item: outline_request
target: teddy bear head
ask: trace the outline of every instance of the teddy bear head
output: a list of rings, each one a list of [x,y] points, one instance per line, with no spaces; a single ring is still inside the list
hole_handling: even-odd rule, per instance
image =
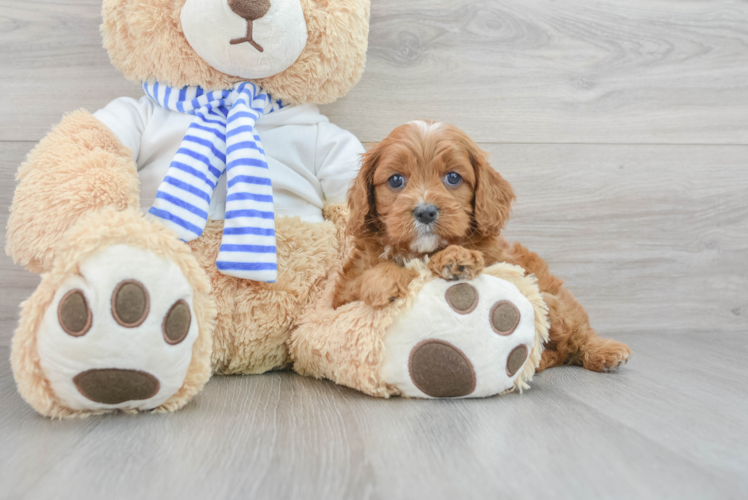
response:
[[[172,87],[199,86],[206,90],[228,89],[239,81],[251,81],[261,86],[274,97],[293,104],[310,103],[323,104],[332,102],[346,93],[356,84],[364,69],[368,35],[369,0],[103,0],[102,34],[112,62],[129,79],[135,81],[158,81]]]

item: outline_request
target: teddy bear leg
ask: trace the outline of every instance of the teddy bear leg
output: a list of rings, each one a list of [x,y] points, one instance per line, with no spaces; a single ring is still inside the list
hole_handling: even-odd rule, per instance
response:
[[[194,255],[209,276],[218,312],[216,327],[213,334],[213,372],[222,375],[245,374],[258,374],[287,367],[291,363],[287,343],[301,313],[308,303],[313,300],[321,283],[338,260],[339,244],[337,227],[331,222],[312,224],[295,217],[277,217],[276,224],[279,275],[276,283],[264,283],[228,276],[219,272],[215,264],[222,241],[223,221],[209,220],[201,237],[189,243]]]
[[[434,277],[424,264],[416,261],[408,265],[419,274],[410,284],[408,296],[381,308],[373,308],[358,300],[333,310],[334,285],[328,285],[320,301],[304,314],[290,344],[296,370],[301,374],[327,378],[374,396],[385,397],[396,395],[423,398],[458,398],[491,396],[515,389],[525,389],[539,363],[543,344],[547,339],[547,311],[534,278],[525,275],[524,269],[507,264],[493,265],[473,280],[449,281]]]
[[[21,395],[39,412],[49,417],[63,417],[120,410],[129,411],[158,409],[168,411],[180,408],[200,390],[211,374],[210,362],[212,337],[216,313],[207,276],[187,246],[160,224],[146,220],[138,211],[106,209],[83,217],[66,234],[60,244],[52,270],[44,275],[38,289],[23,305],[19,327],[14,335],[11,362]]]
[[[51,269],[55,253],[65,233],[81,216],[108,206],[121,210],[139,207],[139,184],[136,166],[129,151],[110,130],[88,112],[78,111],[67,116],[35,147],[17,173],[18,185],[15,192],[7,227],[6,253],[33,272],[44,272]]]

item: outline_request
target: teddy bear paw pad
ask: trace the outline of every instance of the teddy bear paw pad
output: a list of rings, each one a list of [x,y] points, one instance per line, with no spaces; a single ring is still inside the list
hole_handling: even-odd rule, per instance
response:
[[[385,340],[385,358],[381,373],[383,381],[394,386],[405,396],[427,398],[483,397],[498,394],[512,388],[527,360],[535,342],[535,313],[531,303],[513,283],[485,274],[473,280],[456,283],[439,279],[430,282],[419,292],[411,308],[396,319],[389,329]]]
[[[445,341],[431,339],[422,342],[411,351],[409,369],[412,381],[422,392],[432,397],[438,398],[466,396],[473,392],[476,384],[475,373],[469,359],[456,347]]]
[[[149,251],[122,245],[114,245],[79,264],[79,274],[69,277],[57,291],[52,304],[45,313],[37,335],[37,345],[41,366],[56,395],[72,410],[133,409],[145,410],[156,408],[178,391],[183,384],[192,358],[192,347],[198,335],[198,327],[193,318],[193,291],[187,279],[176,264]]]

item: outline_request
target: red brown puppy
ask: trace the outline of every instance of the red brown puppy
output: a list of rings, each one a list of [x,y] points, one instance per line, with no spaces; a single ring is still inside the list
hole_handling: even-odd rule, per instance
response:
[[[451,125],[418,120],[398,127],[385,139],[366,153],[361,170],[349,194],[350,217],[348,230],[354,239],[354,249],[337,286],[334,304],[336,308],[359,299],[374,307],[380,307],[403,296],[415,273],[402,266],[408,259],[430,256],[429,267],[433,273],[447,280],[473,279],[488,265],[504,261],[518,265],[537,276],[544,299],[549,307],[550,339],[543,354],[539,370],[563,364],[575,364],[594,371],[605,371],[614,369],[627,361],[632,352],[627,345],[610,339],[601,339],[591,327],[586,311],[563,285],[563,280],[551,275],[544,260],[518,243],[511,245],[499,234],[508,220],[515,195],[511,185],[489,165],[486,154],[462,131]]]

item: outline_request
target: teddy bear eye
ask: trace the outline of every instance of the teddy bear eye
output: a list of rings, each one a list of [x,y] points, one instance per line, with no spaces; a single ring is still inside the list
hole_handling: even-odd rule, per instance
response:
[[[458,174],[454,172],[449,172],[445,177],[445,183],[450,187],[455,187],[459,186],[462,182],[463,178]]]
[[[398,174],[395,174],[388,179],[388,184],[391,188],[396,189],[402,188],[405,184],[405,179],[402,175]]]

